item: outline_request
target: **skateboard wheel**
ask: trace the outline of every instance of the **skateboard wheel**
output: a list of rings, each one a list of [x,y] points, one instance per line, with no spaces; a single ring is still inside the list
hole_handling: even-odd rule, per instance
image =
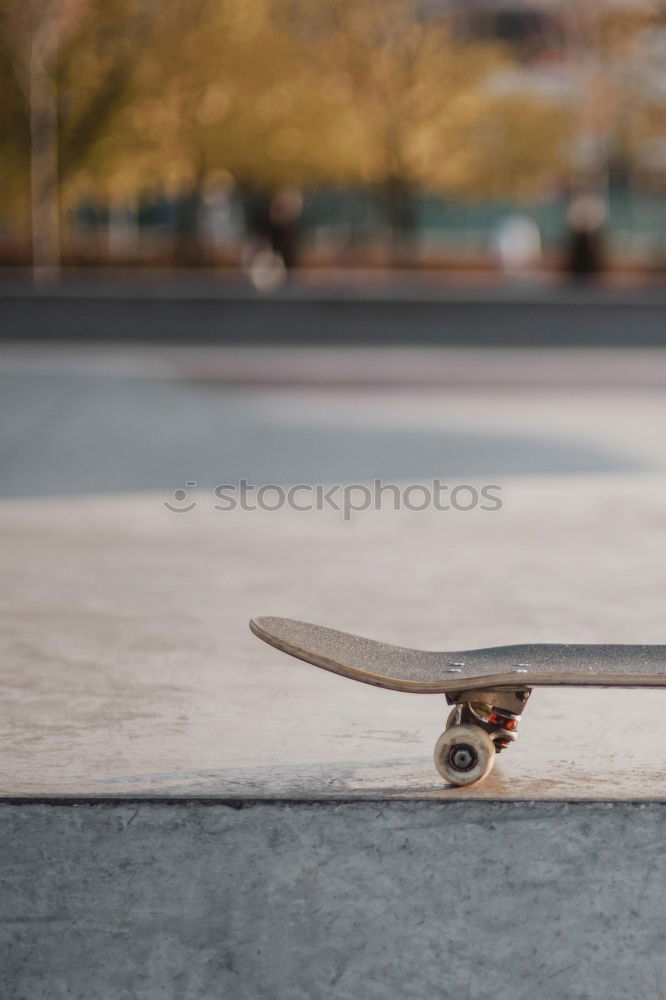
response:
[[[445,727],[446,730],[450,729],[453,725],[457,724],[459,717],[460,708],[457,704],[448,715]]]
[[[436,768],[441,776],[450,784],[456,786],[467,786],[485,778],[490,772],[493,766],[495,757],[495,748],[492,740],[486,731],[475,725],[453,725],[446,729],[437,742],[434,756]]]

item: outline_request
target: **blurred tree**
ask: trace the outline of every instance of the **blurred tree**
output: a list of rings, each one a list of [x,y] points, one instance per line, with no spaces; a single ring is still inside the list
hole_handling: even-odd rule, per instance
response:
[[[570,152],[570,169],[572,186],[597,190],[604,195],[608,194],[611,166],[619,159],[625,172],[631,174],[640,158],[645,122],[661,120],[660,131],[664,135],[666,95],[665,50],[663,29],[664,11],[652,0],[636,0],[629,4],[599,4],[597,0],[579,0],[565,9],[563,19],[566,41],[567,70],[571,91],[568,113],[567,141]]]
[[[20,108],[24,106],[29,125],[30,185],[31,222],[34,266],[36,275],[45,274],[57,267],[59,252],[58,174],[58,107],[56,77],[56,64],[59,46],[75,27],[83,6],[83,0],[26,0],[22,3],[7,1],[3,8],[3,55],[11,61],[14,86],[10,87],[7,125],[10,131]],[[20,141],[12,150],[20,155],[23,150]],[[5,65],[3,75],[7,76],[9,67]],[[24,130],[17,128],[19,138]]]
[[[149,188],[179,196],[179,227],[196,256],[198,207],[210,172],[234,177],[241,186],[273,191],[290,184],[374,184],[385,190],[390,230],[402,240],[412,225],[411,191],[420,187],[456,196],[513,195],[533,191],[558,172],[562,158],[561,110],[533,96],[499,97],[488,83],[496,70],[511,63],[510,51],[498,44],[466,38],[439,6],[407,0],[47,0],[0,0],[5,27],[0,53],[0,82],[7,84],[0,122],[5,190],[14,201],[24,189],[32,122],[32,213],[36,264],[57,260],[57,191],[65,209],[80,199],[82,191],[94,191],[112,202],[124,202]]]
[[[410,192],[416,186],[452,195],[512,195],[543,184],[544,175],[553,175],[558,166],[558,131],[553,110],[544,101],[497,97],[486,84],[494,72],[510,63],[509,50],[495,42],[473,40],[456,30],[456,22],[441,8],[408,0],[320,0],[314,3],[297,0],[287,6],[300,12],[293,20],[300,28],[303,48],[310,48],[316,62],[319,85],[346,117],[351,141],[342,151],[347,171],[357,178],[384,186],[391,230],[400,239],[412,224]]]
[[[318,183],[359,178],[353,166],[358,147],[347,107],[321,90],[318,68],[288,16],[283,0],[194,0],[166,5],[151,44],[144,51],[135,72],[135,97],[90,151],[80,177],[95,188],[124,194],[162,186],[179,203],[178,224],[183,263],[195,263],[198,256],[196,235],[199,210],[207,179],[212,175],[233,177],[244,190],[270,192],[288,185]]]
[[[97,139],[105,132],[114,115],[131,93],[133,74],[141,48],[147,43],[149,29],[160,0],[13,0],[2,0],[0,7],[0,77],[7,85],[0,123],[0,140],[6,153],[4,168],[7,196],[12,199],[29,194],[33,263],[36,278],[52,275],[59,265],[60,241],[60,199],[64,186],[80,170]],[[29,176],[28,190],[22,180]]]
[[[11,23],[7,0],[3,0],[0,10],[0,91],[2,95],[0,106],[0,208],[6,220],[11,217],[23,224],[28,222],[30,181],[29,167],[30,145],[30,127],[27,71],[22,73],[18,65],[16,48],[20,43],[17,37],[19,26]],[[25,41],[21,51],[27,48]]]
[[[410,191],[417,186],[463,195],[508,194],[539,185],[559,167],[555,112],[542,102],[494,97],[484,84],[491,72],[508,62],[508,51],[494,43],[465,41],[435,9],[423,10],[409,0],[200,0],[194,5],[171,4],[161,19],[161,30],[153,48],[144,53],[139,71],[140,94],[115,136],[117,151],[130,148],[134,155],[121,168],[109,142],[98,165],[103,172],[113,160],[120,171],[135,171],[199,190],[208,170],[226,169],[242,184],[273,189],[289,184],[343,183],[380,185],[385,190],[391,231],[402,238],[412,225]]]

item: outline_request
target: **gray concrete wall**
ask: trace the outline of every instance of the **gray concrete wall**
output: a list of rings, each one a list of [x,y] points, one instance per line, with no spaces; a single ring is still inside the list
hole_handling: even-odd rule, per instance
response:
[[[594,998],[663,997],[666,968],[663,922],[666,803],[350,802],[225,804],[200,801],[19,804],[0,804],[3,886],[0,902],[0,956],[4,1000],[324,1000],[424,1000],[428,998]]]
[[[230,292],[213,286],[194,293],[190,288],[170,290],[112,288],[70,288],[37,295],[23,289],[0,288],[0,329],[4,340],[150,342],[245,344],[383,344],[387,343],[485,345],[663,346],[666,342],[666,302],[662,293],[645,291],[630,293],[591,289],[544,293],[540,289],[519,293],[473,291],[460,294],[442,292],[409,294],[399,289],[359,294],[343,290],[304,293],[297,291],[263,297],[250,293]]]

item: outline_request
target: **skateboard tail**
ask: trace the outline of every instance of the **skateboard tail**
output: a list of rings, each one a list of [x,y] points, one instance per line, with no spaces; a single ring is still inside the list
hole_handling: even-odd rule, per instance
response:
[[[296,642],[274,631],[276,622],[292,622],[288,619],[277,619],[270,617],[257,617],[250,620],[249,627],[254,634],[268,644],[294,657],[333,673],[374,686],[395,691],[395,679],[346,665],[313,650],[301,646]],[[441,685],[434,684],[426,687],[421,683],[404,679],[400,690],[411,691],[415,693],[443,693]]]

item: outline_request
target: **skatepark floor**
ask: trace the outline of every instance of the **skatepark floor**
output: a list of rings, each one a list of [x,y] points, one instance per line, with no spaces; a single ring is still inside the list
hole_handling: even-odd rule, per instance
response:
[[[350,523],[337,512],[215,510],[215,495],[192,491],[197,508],[181,515],[168,510],[161,495],[4,500],[1,515],[6,623],[2,640],[11,728],[4,733],[0,790],[3,795],[184,796],[303,798],[350,797],[628,799],[666,798],[666,754],[658,721],[663,691],[538,689],[526,707],[518,742],[500,756],[488,781],[468,789],[443,788],[431,754],[447,713],[444,696],[415,696],[355,684],[278,653],[249,634],[248,619],[255,614],[291,615],[407,646],[459,649],[522,642],[660,642],[666,536],[662,505],[666,476],[642,476],[636,486],[627,477],[606,475],[593,479],[514,479],[505,485],[501,511],[358,512]]]

